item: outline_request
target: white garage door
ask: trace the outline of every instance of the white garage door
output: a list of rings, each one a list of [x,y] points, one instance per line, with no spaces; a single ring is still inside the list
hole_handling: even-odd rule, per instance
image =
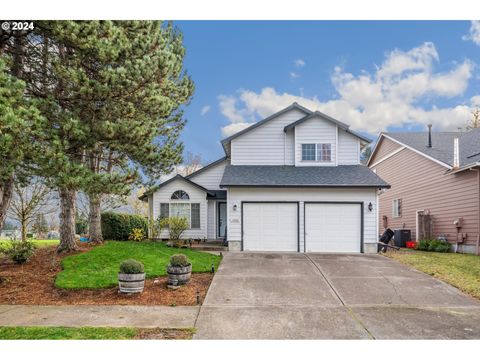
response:
[[[298,251],[298,238],[297,203],[243,203],[243,249],[249,251]]]
[[[361,252],[361,208],[360,204],[333,204],[305,204],[305,244],[307,252]]]

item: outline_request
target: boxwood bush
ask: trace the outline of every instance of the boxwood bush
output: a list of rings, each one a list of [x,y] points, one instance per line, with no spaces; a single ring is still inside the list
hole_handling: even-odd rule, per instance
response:
[[[148,220],[144,216],[109,212],[101,213],[102,234],[104,239],[109,240],[128,241],[133,229],[141,229],[145,235],[148,231]]]

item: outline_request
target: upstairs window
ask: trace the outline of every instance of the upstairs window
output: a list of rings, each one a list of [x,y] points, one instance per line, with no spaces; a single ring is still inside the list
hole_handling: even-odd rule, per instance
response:
[[[174,192],[171,197],[171,200],[189,200],[189,196],[185,191],[181,190],[178,190]]]
[[[302,144],[302,161],[315,161],[316,159],[316,144]]]
[[[331,144],[317,144],[317,161],[327,162],[331,161]]]
[[[326,162],[330,162],[332,157],[331,154],[331,144],[302,144],[302,161],[311,161]]]

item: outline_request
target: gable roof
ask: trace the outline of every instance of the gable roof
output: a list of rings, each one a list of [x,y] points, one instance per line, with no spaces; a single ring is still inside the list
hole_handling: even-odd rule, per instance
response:
[[[173,177],[165,181],[158,185],[153,187],[146,191],[143,195],[139,197],[140,200],[145,201],[148,197],[150,195],[158,190],[164,186],[176,180],[181,180],[186,182],[194,186],[203,191],[207,194],[207,195],[215,197],[215,193],[211,193],[210,191],[198,184],[179,174],[178,174]]]
[[[372,143],[372,140],[363,136],[356,132],[355,132],[349,128],[350,126],[325,114],[319,111],[315,111],[296,121],[284,127],[284,131],[286,132],[291,129],[295,127],[312,118],[319,117],[333,123],[345,131],[355,136],[368,143]]]
[[[454,164],[454,139],[459,138],[459,158],[460,162],[459,167],[464,168],[475,164],[480,161],[480,129],[474,129],[467,132],[432,132],[432,147],[427,147],[428,136],[428,132],[409,132],[381,133],[379,137],[376,145],[368,162],[368,166],[376,151],[382,137],[389,139],[412,150],[429,159],[440,164],[449,169],[452,169]]]
[[[201,168],[186,176],[184,177],[187,179],[189,179],[197,175],[214,166],[226,160],[228,158],[225,156],[212,162]]]
[[[253,187],[367,187],[384,188],[391,187],[370,169],[364,165],[315,166],[306,166],[302,167],[290,166],[277,166],[269,165],[265,166],[251,165],[227,165],[222,179],[220,185],[222,187],[236,186]]]
[[[250,131],[283,114],[293,109],[299,110],[310,115],[311,111],[295,102],[293,104],[271,115],[264,119],[259,121],[240,131],[222,140],[221,143],[226,153],[227,153],[226,146],[234,139]]]

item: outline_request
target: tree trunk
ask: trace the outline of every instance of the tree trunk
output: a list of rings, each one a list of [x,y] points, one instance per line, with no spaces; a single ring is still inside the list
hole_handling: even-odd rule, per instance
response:
[[[89,237],[91,242],[99,244],[103,242],[103,239],[101,225],[101,204],[102,196],[99,194],[90,194],[89,197]]]
[[[76,204],[76,191],[68,189],[59,189],[60,205],[60,227],[59,231],[60,235],[60,244],[57,249],[57,253],[66,252],[70,252],[74,251],[78,249],[76,244],[75,237]]]
[[[26,241],[27,237],[27,222],[24,220],[22,220],[21,223],[21,239],[24,243]]]
[[[7,210],[8,210],[13,193],[13,188],[14,180],[13,176],[6,181],[1,185],[0,190],[0,229],[2,228],[7,215]]]

